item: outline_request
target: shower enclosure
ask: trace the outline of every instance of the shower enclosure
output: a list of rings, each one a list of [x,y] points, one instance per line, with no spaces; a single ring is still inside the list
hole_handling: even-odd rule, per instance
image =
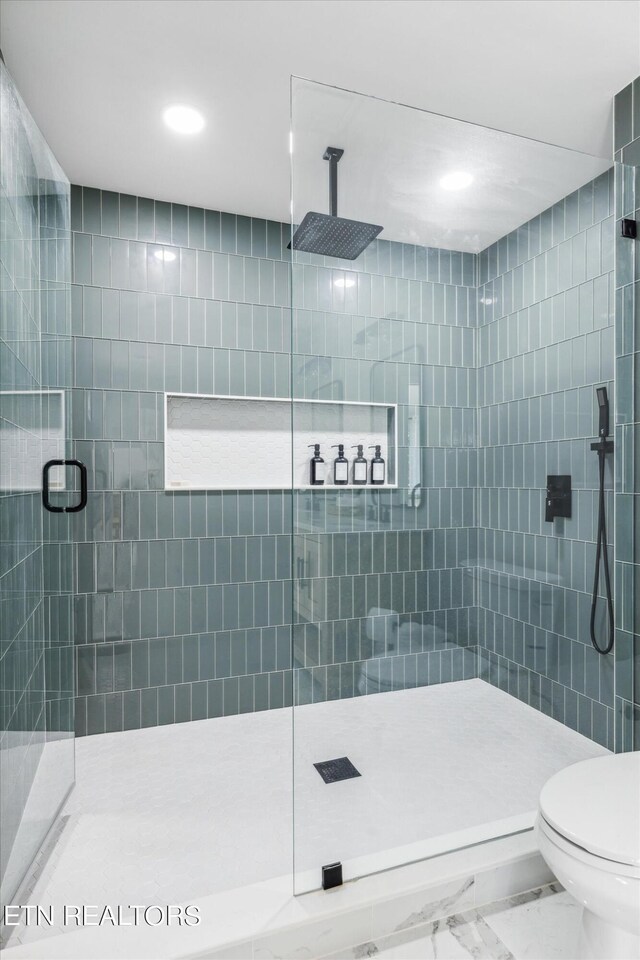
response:
[[[631,748],[631,724],[624,719],[631,672],[629,640],[620,632],[619,650],[600,657],[589,641],[590,596],[595,560],[598,459],[589,446],[598,436],[597,387],[606,386],[614,406],[615,221],[633,206],[633,172],[610,161],[296,78],[292,79],[292,335],[291,358],[293,473],[294,872],[296,893],[319,886],[323,866],[341,864],[344,880],[532,827],[540,786],[559,767],[606,750]],[[387,471],[382,485],[353,485],[353,461],[358,443],[369,462],[379,444]],[[572,504],[566,516],[545,520],[545,502],[562,478],[569,478]],[[611,553],[614,530],[613,456],[605,457],[605,500]],[[336,202],[327,187],[329,159],[338,149],[340,177],[336,229],[330,229]],[[316,443],[324,460],[325,485],[310,487],[309,461]],[[334,484],[336,445],[342,443],[349,465],[349,484]],[[606,639],[608,622],[601,575],[595,628]],[[309,211],[321,215],[322,237],[309,241]],[[634,298],[630,277],[618,272],[618,295]],[[355,238],[366,248],[354,260],[348,248]],[[631,241],[620,239],[617,248],[632,257]],[[384,225],[376,240],[362,227]]]
[[[22,101],[0,57],[0,620],[0,696],[1,702],[0,761],[2,840],[1,903],[10,902],[71,788],[74,778],[74,656],[71,599],[73,588],[70,516],[45,512],[42,502],[42,468],[48,460],[63,460],[71,456],[69,388],[72,384],[72,347],[69,303],[71,266],[69,208],[70,186]],[[73,477],[56,466],[49,470],[51,502],[57,506],[73,503]]]
[[[636,168],[308,81],[292,79],[291,222],[277,222],[67,184],[2,66],[2,300],[0,457],[2,750],[3,900],[12,898],[74,779],[74,750],[79,777],[64,808],[65,835],[37,876],[31,903],[195,903],[240,890],[237,917],[244,918],[249,884],[302,893],[531,828],[542,783],[559,768],[607,750],[632,750],[639,720],[633,669],[637,615],[637,365],[636,254],[619,221],[636,217]],[[617,624],[613,651],[601,657],[588,638],[598,515],[598,388],[608,390],[615,452],[605,458],[605,502]],[[88,510],[73,514],[45,510],[41,472],[48,461],[73,459],[88,466]],[[50,506],[79,504],[78,470],[48,470]],[[608,617],[601,581],[595,628],[604,642]],[[31,926],[20,930],[23,942],[66,932]]]

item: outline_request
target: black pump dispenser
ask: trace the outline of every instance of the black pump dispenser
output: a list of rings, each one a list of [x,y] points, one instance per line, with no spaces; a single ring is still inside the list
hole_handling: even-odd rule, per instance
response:
[[[331,445],[338,448],[338,457],[335,458],[334,463],[334,484],[339,485],[348,485],[348,461],[344,454],[344,444]]]
[[[375,448],[375,454],[371,461],[371,484],[376,485],[383,485],[385,482],[385,462],[381,455],[381,445],[371,445],[371,448]]]
[[[320,454],[320,443],[318,443],[308,445],[314,448],[314,455],[311,459],[310,464],[310,481],[311,485],[324,485],[324,461]]]
[[[363,455],[363,444],[353,445],[353,448],[357,448],[357,455],[354,459],[353,464],[353,485],[366,485],[367,481],[367,461]]]

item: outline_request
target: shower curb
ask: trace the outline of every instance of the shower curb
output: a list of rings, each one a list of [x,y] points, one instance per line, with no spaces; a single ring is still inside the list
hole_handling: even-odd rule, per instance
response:
[[[370,941],[546,885],[555,879],[539,854],[534,831],[519,833],[352,881],[330,891],[317,891],[293,897],[291,875],[196,900],[202,922],[194,927],[168,927],[84,928],[5,949],[4,960],[77,960],[160,960],[292,960],[299,957],[318,958]]]
[[[234,942],[216,950],[185,955],[183,960],[289,960],[300,957],[322,958],[344,949],[352,948],[354,943],[367,943],[400,931],[405,931],[515,895],[524,893],[552,882],[555,878],[538,852],[532,831],[524,835],[504,839],[522,848],[521,852],[484,868],[478,862],[473,873],[463,872],[437,882],[428,882],[429,867],[447,867],[447,861],[459,861],[461,854],[471,861],[475,859],[467,849],[409,866],[425,874],[423,883],[417,886],[407,882],[407,888],[401,892],[396,888],[411,879],[411,868],[396,868],[378,876],[363,878],[328,893],[317,891],[298,898],[299,905],[309,910],[309,920],[281,924],[279,929]],[[367,905],[362,902],[347,904],[347,900],[360,886],[360,895],[370,886],[372,899]],[[482,853],[490,855],[505,842],[499,839],[482,845]],[[316,916],[322,903],[328,905],[321,918]],[[330,910],[330,897],[335,897],[335,908]],[[452,862],[452,874],[460,862]],[[384,895],[385,879],[390,887]]]

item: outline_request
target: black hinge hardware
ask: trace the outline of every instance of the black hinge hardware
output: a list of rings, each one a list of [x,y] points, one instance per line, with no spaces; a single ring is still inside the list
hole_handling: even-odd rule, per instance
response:
[[[343,884],[342,862],[336,862],[334,863],[322,866],[322,886],[323,890],[327,890],[339,886]]]

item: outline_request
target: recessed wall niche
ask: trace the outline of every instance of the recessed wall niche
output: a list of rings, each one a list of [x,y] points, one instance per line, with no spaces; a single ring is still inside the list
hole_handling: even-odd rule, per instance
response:
[[[165,490],[305,489],[310,487],[309,463],[313,454],[312,445],[318,442],[326,466],[325,485],[314,490],[334,489],[332,466],[338,452],[334,445],[343,444],[346,457],[351,463],[357,452],[351,448],[361,443],[368,461],[373,454],[369,447],[380,443],[386,464],[386,488],[396,487],[397,405],[335,401],[301,400],[185,394],[165,394]]]

